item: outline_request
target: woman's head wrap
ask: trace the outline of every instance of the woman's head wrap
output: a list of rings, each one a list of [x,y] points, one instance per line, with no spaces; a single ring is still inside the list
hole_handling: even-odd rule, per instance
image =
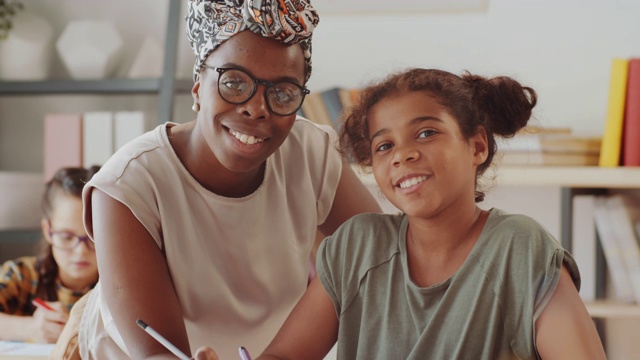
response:
[[[312,33],[319,20],[317,13],[311,5],[309,0],[190,0],[188,4],[188,14],[186,18],[186,28],[189,40],[196,56],[194,68],[194,80],[197,81],[198,75],[208,55],[227,39],[244,30],[248,29],[259,35],[277,40],[285,44],[293,44],[298,43],[302,46],[305,62],[305,83],[311,74],[311,39]]]

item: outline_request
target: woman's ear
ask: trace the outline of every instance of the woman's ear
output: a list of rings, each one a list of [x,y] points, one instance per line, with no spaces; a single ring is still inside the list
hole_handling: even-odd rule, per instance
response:
[[[194,104],[200,104],[199,87],[200,89],[200,79],[198,79],[194,84],[192,88],[191,92],[194,102]]]
[[[487,135],[486,131],[484,127],[480,126],[477,131],[475,135],[470,139],[474,154],[474,165],[479,165],[483,164],[486,160],[488,156],[488,144]]]
[[[45,218],[44,217],[41,221],[41,226],[42,232],[44,237],[48,243],[51,243],[50,232],[51,227],[50,224],[49,220]]]

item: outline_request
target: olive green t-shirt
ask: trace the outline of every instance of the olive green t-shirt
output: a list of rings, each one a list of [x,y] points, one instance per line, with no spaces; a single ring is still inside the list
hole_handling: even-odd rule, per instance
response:
[[[580,276],[575,261],[539,223],[525,215],[512,215],[493,208],[480,236],[467,258],[455,274],[441,283],[425,288],[417,286],[410,278],[407,265],[406,238],[408,218],[404,215],[364,214],[352,218],[321,244],[317,256],[317,271],[322,284],[333,301],[340,323],[338,337],[337,359],[536,359],[534,324],[557,287],[563,263],[567,267],[575,285],[579,290]]]

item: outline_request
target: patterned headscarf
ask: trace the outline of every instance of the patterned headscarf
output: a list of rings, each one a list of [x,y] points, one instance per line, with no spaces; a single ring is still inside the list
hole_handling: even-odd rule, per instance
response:
[[[196,56],[194,68],[194,81],[198,80],[198,75],[208,55],[227,39],[244,30],[248,29],[259,35],[277,40],[285,44],[293,44],[298,43],[302,46],[305,62],[305,83],[311,74],[311,41],[312,33],[319,21],[317,13],[311,5],[309,0],[190,0],[188,4],[188,14],[186,18],[186,29],[189,40]]]

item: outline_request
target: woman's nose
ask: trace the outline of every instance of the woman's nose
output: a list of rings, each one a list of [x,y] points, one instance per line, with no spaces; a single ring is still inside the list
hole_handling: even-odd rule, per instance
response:
[[[264,120],[270,115],[270,111],[266,99],[266,89],[263,85],[258,85],[256,91],[252,97],[244,103],[237,105],[242,113],[244,115],[248,117],[253,119]]]

